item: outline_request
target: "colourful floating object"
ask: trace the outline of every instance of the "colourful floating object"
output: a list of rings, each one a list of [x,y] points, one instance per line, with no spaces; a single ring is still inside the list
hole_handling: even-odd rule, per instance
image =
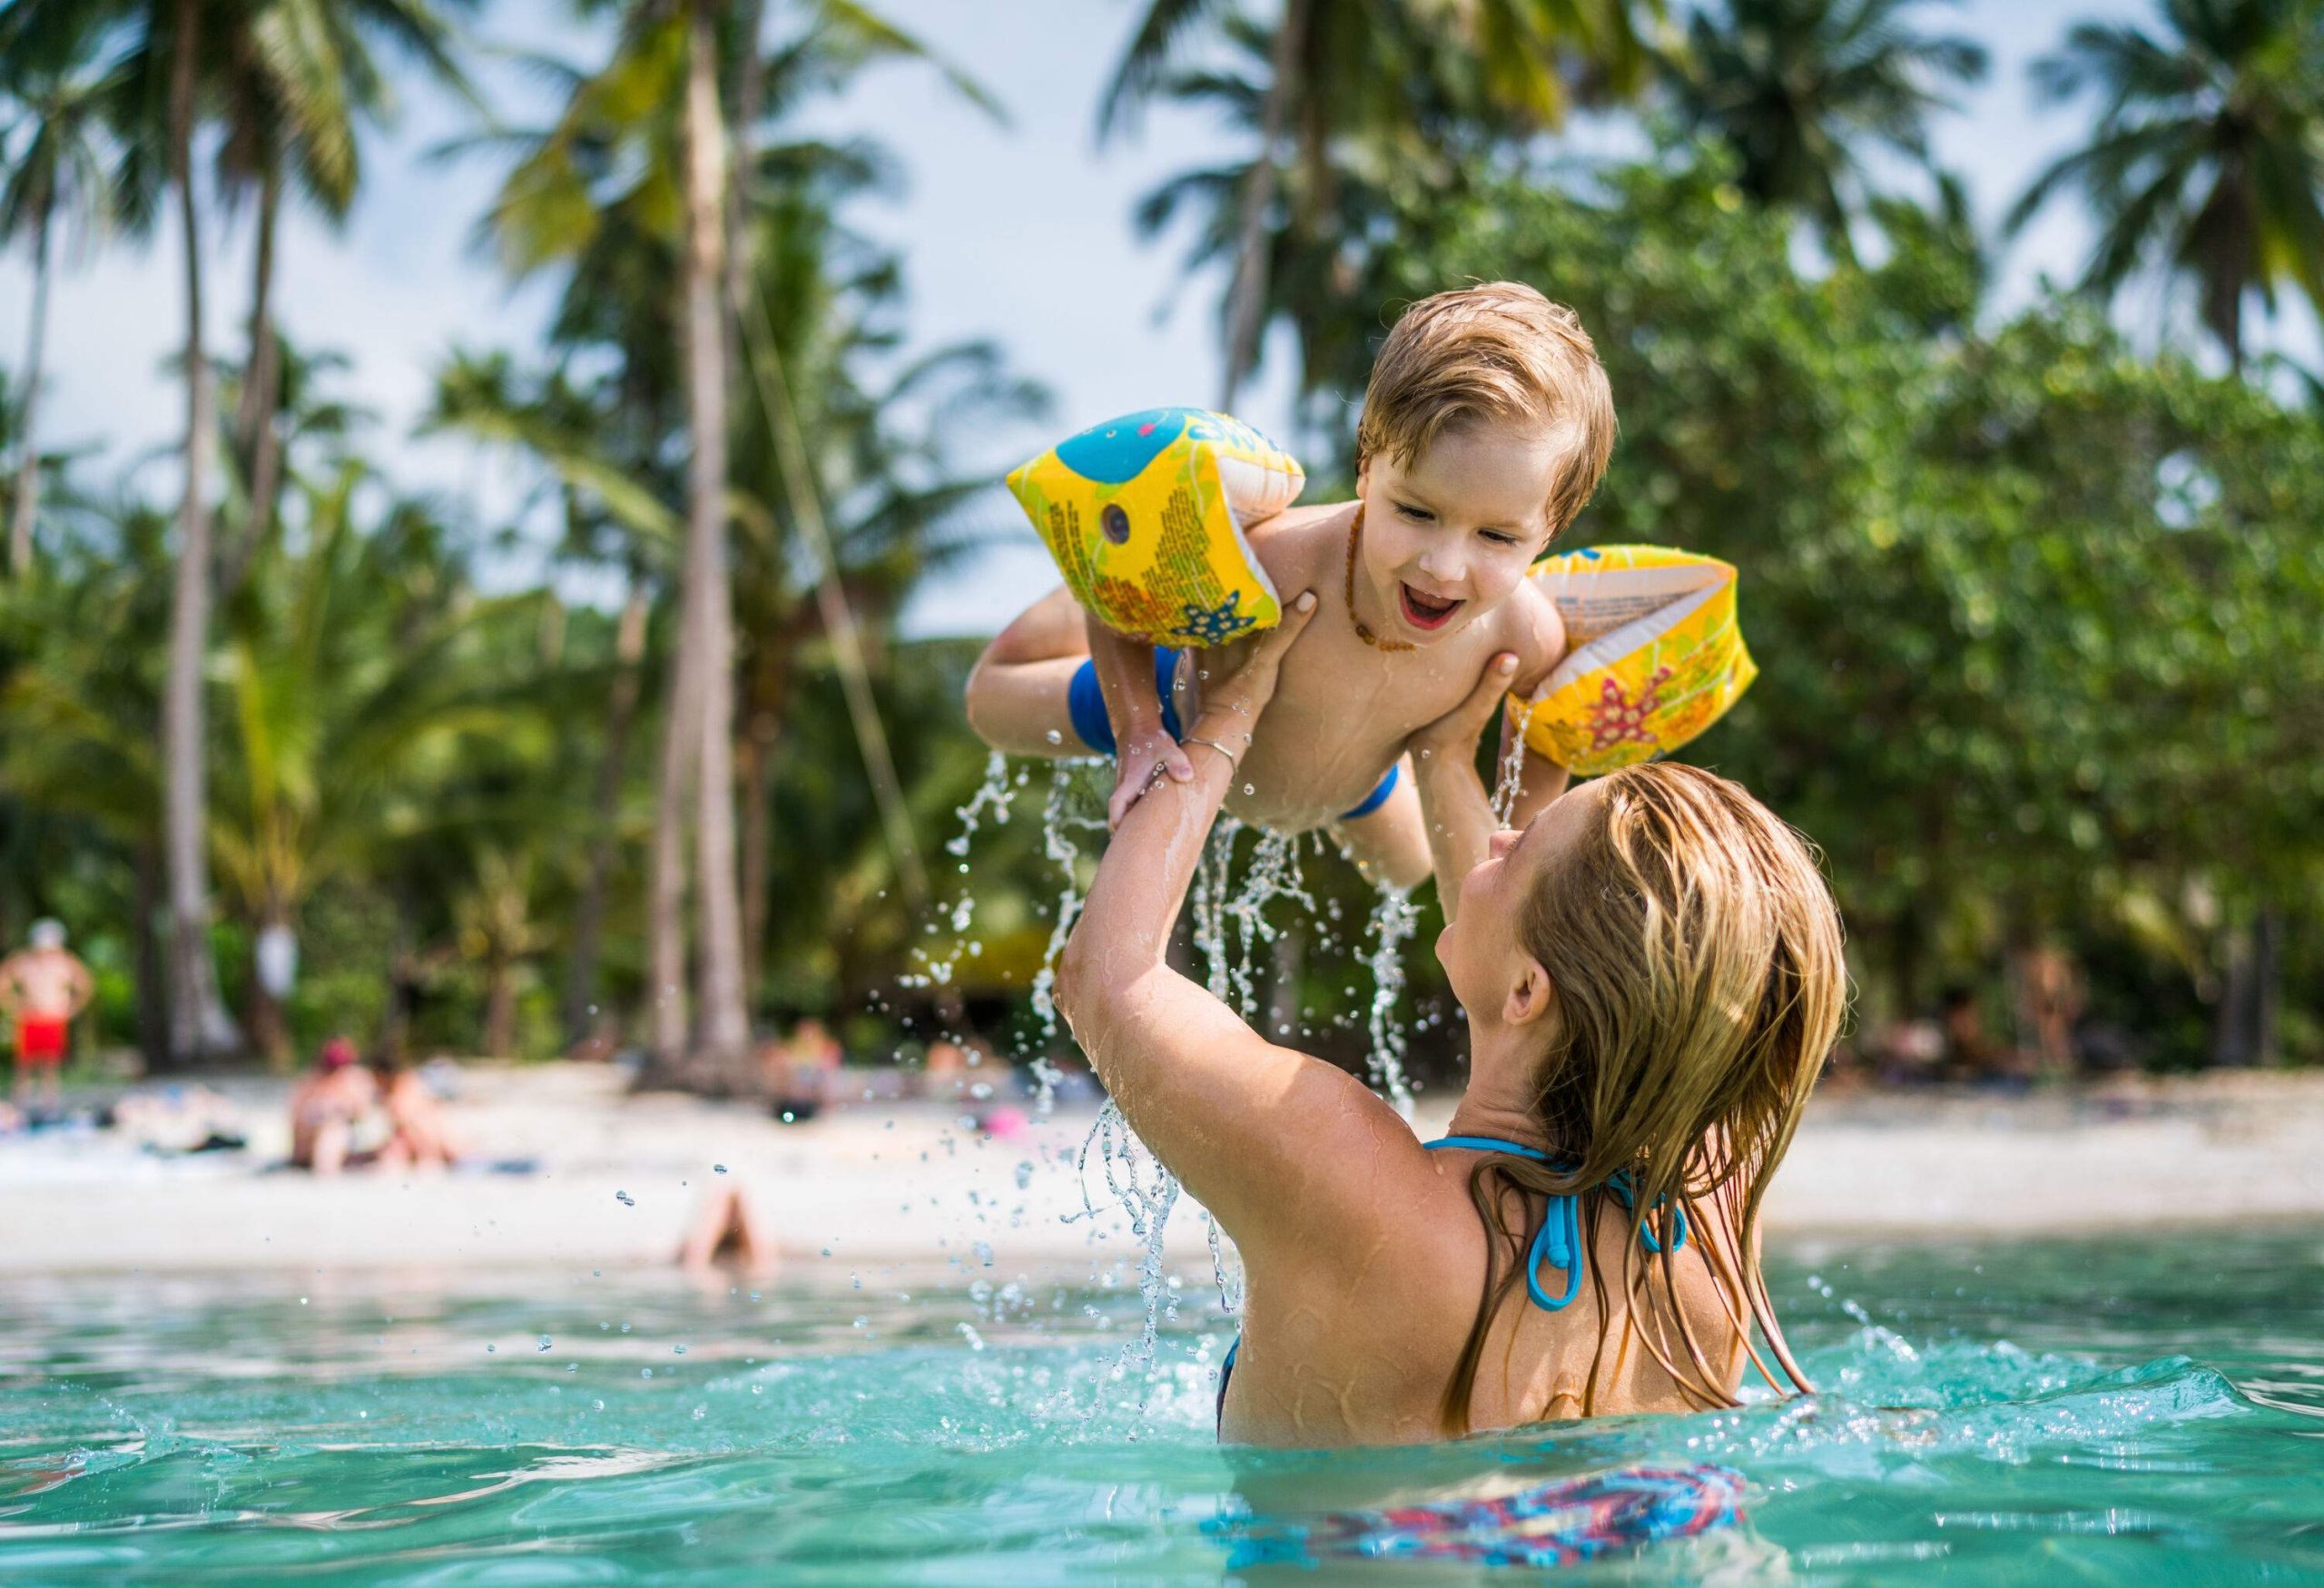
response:
[[[1205,1524],[1229,1541],[1231,1569],[1274,1563],[1315,1568],[1328,1562],[1359,1560],[1428,1563],[1472,1567],[1553,1568],[1630,1554],[1651,1545],[1734,1526],[1743,1520],[1743,1479],[1730,1469],[1700,1464],[1671,1467],[1632,1466],[1585,1476],[1541,1483],[1510,1494],[1482,1500],[1448,1500],[1329,1514],[1306,1523],[1238,1518]]]
[[[1737,620],[1737,568],[1720,559],[1651,546],[1625,545],[1591,547],[1543,559],[1531,571],[1560,610],[1568,633],[1569,654],[1526,701],[1512,693],[1508,711],[1531,748],[1582,775],[1604,774],[1674,751],[1716,723],[1758,676]]]
[[[1008,475],[1007,484],[1029,516],[1080,606],[1108,627],[1140,642],[1182,647],[1216,646],[1277,624],[1283,613],[1276,590],[1246,540],[1243,527],[1277,513],[1295,499],[1305,480],[1299,463],[1261,433],[1227,415],[1192,408],[1158,408],[1122,416],[1073,436]]]

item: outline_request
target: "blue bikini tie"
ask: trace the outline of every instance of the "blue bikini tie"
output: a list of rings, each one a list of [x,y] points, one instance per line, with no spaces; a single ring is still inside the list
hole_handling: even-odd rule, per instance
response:
[[[1579,1196],[1553,1195],[1549,1198],[1543,1222],[1529,1250],[1526,1272],[1527,1291],[1533,1303],[1546,1311],[1560,1311],[1575,1300],[1581,1277]],[[1424,1143],[1427,1149],[1451,1148],[1504,1152],[1546,1163],[1555,1161],[1541,1150],[1512,1142],[1484,1137],[1452,1136]],[[1544,1264],[1569,1276],[1563,1296],[1553,1298],[1541,1287],[1537,1275]],[[1634,1209],[1635,1202],[1627,1170],[1616,1173],[1607,1186],[1627,1211]],[[1674,1250],[1685,1246],[1688,1231],[1684,1208],[1674,1209]],[[1640,1226],[1640,1239],[1649,1251],[1659,1253],[1663,1249],[1649,1225]]]

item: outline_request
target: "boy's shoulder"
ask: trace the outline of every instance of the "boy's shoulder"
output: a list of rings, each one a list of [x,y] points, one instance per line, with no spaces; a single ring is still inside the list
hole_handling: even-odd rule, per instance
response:
[[[1530,577],[1523,578],[1498,615],[1502,623],[1496,644],[1516,651],[1519,660],[1515,687],[1530,691],[1562,660],[1568,648],[1566,628],[1555,604],[1537,580]]]
[[[1246,534],[1253,554],[1281,593],[1312,587],[1325,573],[1335,573],[1343,567],[1346,537],[1345,520],[1353,503],[1326,503],[1293,506],[1249,528]]]

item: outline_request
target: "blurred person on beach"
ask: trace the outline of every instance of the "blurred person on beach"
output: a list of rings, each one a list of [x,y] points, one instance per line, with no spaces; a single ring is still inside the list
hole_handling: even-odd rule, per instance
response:
[[[969,1085],[969,1057],[965,1050],[950,1041],[940,1039],[929,1045],[925,1054],[921,1080],[921,1091],[924,1098],[954,1101],[966,1095]]]
[[[379,1099],[379,1088],[370,1070],[359,1062],[355,1044],[344,1036],[334,1036],[321,1046],[315,1067],[293,1089],[289,1103],[292,1129],[291,1164],[318,1175],[334,1175],[348,1167],[353,1156],[356,1129]]]
[[[797,1022],[787,1041],[772,1046],[764,1055],[762,1066],[773,1098],[773,1111],[785,1123],[812,1119],[832,1098],[835,1080],[843,1062],[844,1051],[839,1041],[820,1020],[807,1016]]]
[[[459,1161],[462,1152],[448,1127],[443,1105],[424,1077],[396,1056],[383,1056],[371,1066],[379,1096],[389,1120],[389,1137],[369,1159],[387,1166],[425,1169],[451,1167]]]
[[[60,1071],[67,1050],[70,1024],[87,1005],[94,992],[94,981],[86,964],[66,949],[65,927],[51,918],[35,922],[29,932],[29,946],[0,961],[0,1008],[15,1023],[15,1094],[17,1102],[36,1118],[39,1108],[32,1097],[37,1081],[45,1092],[48,1112],[58,1112],[62,1105]]]

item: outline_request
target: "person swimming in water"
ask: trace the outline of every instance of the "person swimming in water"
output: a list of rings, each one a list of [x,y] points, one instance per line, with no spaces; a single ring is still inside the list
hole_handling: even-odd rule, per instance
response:
[[[1130,809],[1105,854],[1060,967],[1058,1000],[1106,1088],[1144,1141],[1237,1242],[1246,1275],[1244,1331],[1219,1389],[1221,1438],[1277,1446],[1414,1443],[1553,1417],[1733,1406],[1748,1361],[1773,1386],[1807,1390],[1760,1278],[1758,1210],[1844,1016],[1846,979],[1838,914],[1807,843],[1735,784],[1679,764],[1638,765],[1574,787],[1519,831],[1497,831],[1473,755],[1520,658],[1492,656],[1468,698],[1413,736],[1417,788],[1448,924],[1435,947],[1471,1035],[1469,1081],[1444,1139],[1423,1144],[1387,1104],[1343,1070],[1265,1039],[1164,957],[1190,877],[1289,649],[1315,611],[1311,591],[1206,695],[1192,781],[1162,780]],[[1750,1341],[1756,1323],[1774,1364]]]

